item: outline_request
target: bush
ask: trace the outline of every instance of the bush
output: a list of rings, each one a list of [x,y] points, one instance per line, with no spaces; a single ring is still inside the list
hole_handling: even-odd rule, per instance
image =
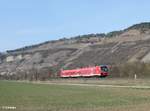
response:
[[[133,63],[129,63],[118,65],[116,65],[112,66],[111,70],[110,71],[110,75],[113,77],[122,77],[120,78],[124,77],[129,78],[134,78],[135,73],[136,74],[138,78],[143,78],[150,77],[150,64],[148,63],[135,62]]]

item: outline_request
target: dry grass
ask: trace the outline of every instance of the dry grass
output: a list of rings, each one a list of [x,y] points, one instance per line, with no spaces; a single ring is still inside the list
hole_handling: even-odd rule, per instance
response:
[[[84,78],[71,78],[67,79],[69,78],[63,79],[52,79],[48,81],[45,81],[45,83],[50,83],[48,82],[53,83],[53,82],[56,83],[76,83],[87,84],[91,84],[106,85],[120,85],[124,86],[128,85],[126,86],[130,85],[134,85],[147,86],[147,85],[150,86],[150,80],[148,79],[136,79],[136,80],[133,78],[127,79],[123,78],[125,79],[115,78],[109,78],[105,77],[107,78],[86,78],[88,79]]]

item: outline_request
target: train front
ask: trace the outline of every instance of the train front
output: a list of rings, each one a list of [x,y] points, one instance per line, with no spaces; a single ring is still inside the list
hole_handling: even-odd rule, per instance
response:
[[[109,71],[108,66],[104,65],[102,65],[101,67],[100,65],[101,71],[101,77],[105,77],[109,75]]]

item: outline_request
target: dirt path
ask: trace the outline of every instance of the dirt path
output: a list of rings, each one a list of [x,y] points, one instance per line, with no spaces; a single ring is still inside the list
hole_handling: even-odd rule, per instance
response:
[[[37,84],[44,84],[57,85],[62,85],[75,86],[83,86],[96,87],[105,87],[110,88],[108,87],[115,88],[130,88],[143,89],[150,89],[150,86],[146,86],[132,85],[133,86],[129,85],[104,85],[92,84],[88,84],[74,83],[62,83],[48,82],[43,82],[39,81],[41,82],[37,81],[39,82],[32,82],[30,83]]]

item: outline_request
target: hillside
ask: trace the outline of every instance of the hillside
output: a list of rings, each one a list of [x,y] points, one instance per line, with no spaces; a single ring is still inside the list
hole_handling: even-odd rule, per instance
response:
[[[49,76],[57,76],[56,72],[63,68],[67,69],[68,68],[74,68],[93,65],[100,64],[106,64],[110,65],[123,64],[129,62],[136,62],[134,61],[149,63],[150,61],[150,23],[141,23],[132,26],[124,30],[111,32],[107,34],[90,34],[81,36],[73,37],[69,39],[64,38],[59,40],[52,41],[48,41],[43,43],[31,46],[27,46],[19,49],[7,51],[8,52],[4,54],[0,54],[0,77],[4,77],[7,78],[8,76],[14,79],[24,79],[31,78],[29,79],[38,78],[43,78]],[[49,71],[52,75],[47,75]]]

